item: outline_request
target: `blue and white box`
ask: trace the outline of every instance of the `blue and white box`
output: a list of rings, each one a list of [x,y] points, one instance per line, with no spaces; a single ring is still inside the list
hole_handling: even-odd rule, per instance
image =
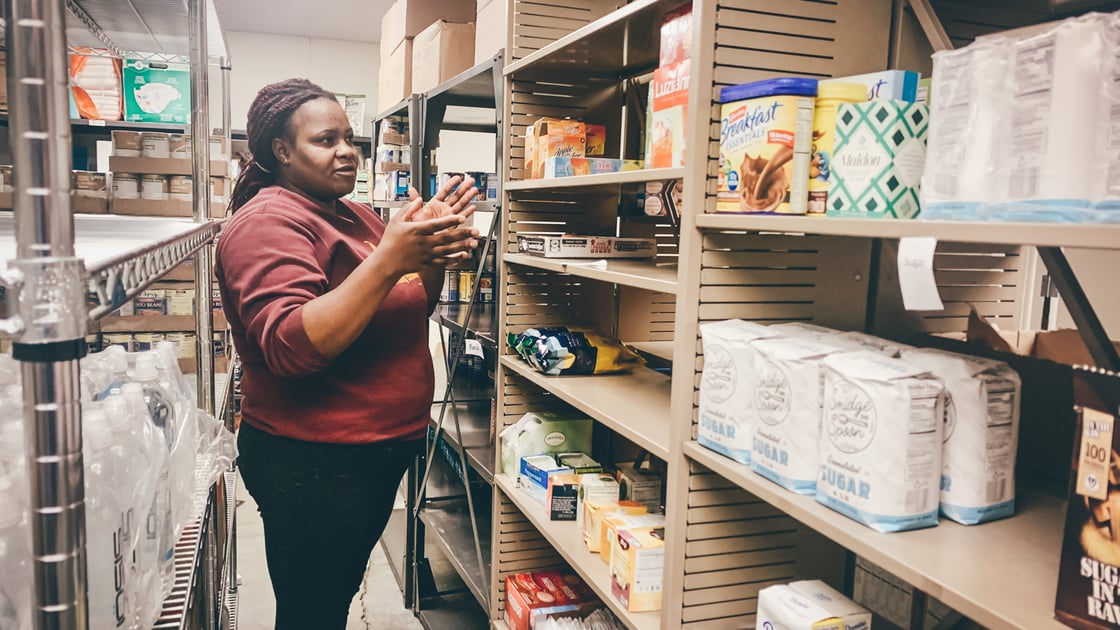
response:
[[[883,71],[825,80],[820,83],[838,82],[863,84],[868,90],[868,101],[879,100],[901,100],[913,103],[917,100],[920,76],[917,72],[901,70],[887,70]]]

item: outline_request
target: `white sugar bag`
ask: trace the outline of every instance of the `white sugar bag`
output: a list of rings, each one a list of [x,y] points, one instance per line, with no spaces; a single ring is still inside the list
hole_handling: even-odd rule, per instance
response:
[[[944,381],[947,393],[944,418],[940,510],[943,515],[962,524],[972,525],[1013,515],[1015,502],[1015,469],[1020,416],[1021,382],[1018,373],[1004,362],[932,349],[909,348],[903,350],[903,360],[932,372]]]
[[[821,461],[820,478],[816,491],[817,501],[878,531],[894,532],[937,525],[942,448],[942,422],[944,411],[944,385],[939,378],[917,366],[870,352],[848,352],[829,355],[823,361],[825,380],[823,423],[820,439]]]
[[[870,334],[853,331],[841,331],[817,325],[803,322],[791,322],[771,326],[784,336],[809,338],[827,344],[835,346],[843,350],[869,350],[886,356],[895,358],[899,356],[902,345]]]
[[[755,418],[752,445],[751,468],[757,473],[794,492],[811,495],[815,492],[820,463],[818,448],[821,416],[822,382],[821,359],[839,351],[836,347],[805,338],[775,338],[756,341],[753,345],[755,351],[754,394]]]
[[[750,464],[753,415],[753,351],[750,345],[756,340],[779,336],[778,332],[769,327],[734,319],[725,321],[702,324],[700,328],[704,353],[704,363],[699,392],[697,441],[702,445],[740,463]]]

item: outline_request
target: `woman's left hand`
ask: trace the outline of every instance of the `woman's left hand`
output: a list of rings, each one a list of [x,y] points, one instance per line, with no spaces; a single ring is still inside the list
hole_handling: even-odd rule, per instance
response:
[[[443,185],[436,193],[413,217],[413,221],[421,221],[458,214],[468,218],[474,213],[476,207],[472,202],[480,191],[474,186],[475,182],[470,176],[464,180],[456,175]],[[415,188],[410,188],[409,193],[410,200],[415,200],[421,197]]]

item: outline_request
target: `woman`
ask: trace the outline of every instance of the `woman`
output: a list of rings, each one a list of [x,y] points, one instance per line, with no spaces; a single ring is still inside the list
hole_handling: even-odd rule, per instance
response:
[[[243,417],[239,437],[241,475],[262,513],[268,566],[276,599],[276,629],[343,629],[352,596],[359,590],[367,561],[390,516],[400,479],[421,447],[428,425],[434,390],[433,366],[428,348],[427,319],[439,297],[446,260],[476,247],[478,232],[462,225],[473,212],[474,182],[464,181],[459,194],[448,193],[459,181],[450,182],[425,205],[413,190],[410,204],[386,225],[368,208],[341,198],[354,188],[359,158],[348,119],[332,94],[305,80],[289,80],[262,88],[248,113],[248,141],[255,161],[245,164],[229,205],[233,215],[218,241],[216,269],[223,302],[242,365]]]

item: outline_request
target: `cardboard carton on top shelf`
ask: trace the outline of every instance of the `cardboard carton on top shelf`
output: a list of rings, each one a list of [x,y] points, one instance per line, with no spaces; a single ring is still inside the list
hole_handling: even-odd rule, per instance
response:
[[[412,90],[416,93],[426,92],[470,68],[475,35],[475,25],[471,23],[457,23],[438,19],[413,39]]]
[[[377,109],[380,114],[406,98],[413,93],[412,80],[413,42],[410,38],[388,54],[382,53],[378,79]]]
[[[500,50],[506,47],[506,43],[508,28],[509,0],[477,0],[475,48],[474,63],[476,65],[492,57]]]
[[[150,158],[144,157],[110,156],[109,161],[110,171],[120,173],[157,174],[164,175],[192,175],[193,171],[192,160],[185,158]],[[229,177],[229,165],[226,160],[210,160],[210,177]]]
[[[440,20],[466,23],[475,19],[476,7],[473,3],[456,0],[397,0],[387,11],[382,18],[380,47],[382,59],[393,53],[402,42],[415,37],[435,21]]]
[[[176,217],[187,218],[193,217],[193,202],[184,200],[161,200],[127,199],[113,198],[110,202],[110,213],[118,215],[141,216]],[[211,218],[217,218],[225,216],[226,204],[218,202],[211,202]]]

